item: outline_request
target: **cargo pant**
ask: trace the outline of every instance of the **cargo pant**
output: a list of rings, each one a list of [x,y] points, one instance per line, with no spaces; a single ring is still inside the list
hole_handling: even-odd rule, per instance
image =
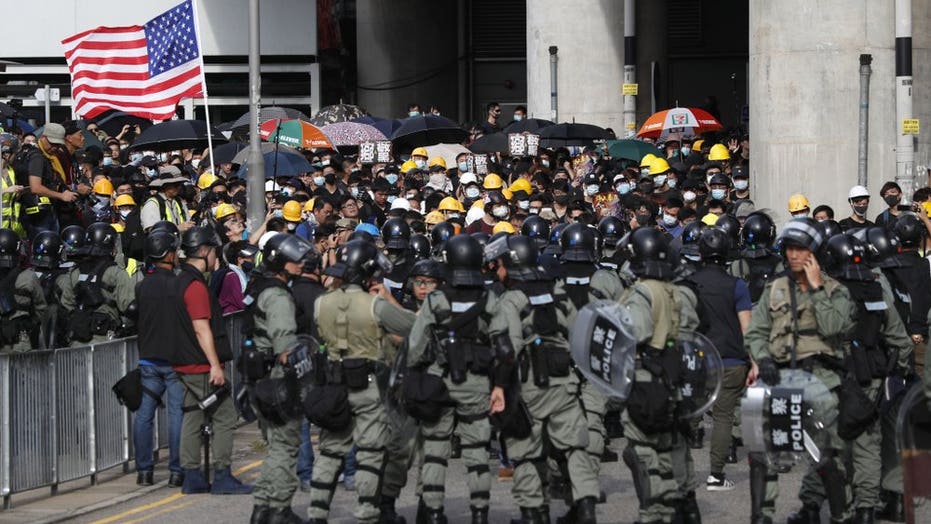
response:
[[[393,410],[389,409],[388,414],[389,436],[386,446],[388,455],[383,478],[381,497],[386,498],[397,499],[407,483],[409,470],[417,457],[422,454],[422,447],[421,429],[417,420],[412,418],[401,409]]]
[[[731,366],[724,369],[720,393],[713,406],[713,426],[710,445],[710,473],[716,475],[722,474],[733,436],[734,418],[735,409],[739,411],[736,419],[739,423],[739,414],[740,400],[746,388],[747,366]]]
[[[293,496],[299,485],[297,474],[297,459],[301,442],[301,419],[291,420],[282,425],[275,425],[263,418],[257,406],[253,406],[253,410],[259,419],[267,443],[265,460],[263,462],[260,475],[254,485],[253,495],[254,505],[267,505],[273,508],[290,507]],[[279,365],[274,367],[269,378],[281,378],[284,372]]]
[[[209,373],[201,374],[177,374],[185,390],[183,405],[184,413],[181,432],[180,456],[182,469],[195,469],[201,465],[202,433],[201,429],[206,420],[205,412],[198,408],[198,402],[211,394],[215,388],[209,383]],[[222,400],[209,407],[210,422],[213,430],[211,449],[214,470],[230,468],[233,445],[233,434],[237,419],[237,415],[233,400],[229,394]]]
[[[592,467],[587,450],[589,443],[585,415],[577,395],[578,383],[574,376],[569,379],[550,379],[549,387],[539,388],[535,386],[531,372],[527,382],[521,385],[521,397],[526,404],[533,422],[531,435],[524,439],[505,438],[509,458],[515,465],[512,489],[512,495],[521,508],[539,508],[548,503],[546,488],[546,457],[544,453],[544,439],[546,439],[569,478],[573,502],[588,497],[599,497],[600,492],[597,473]]]
[[[625,412],[622,419],[625,435],[628,440],[628,445],[624,452],[624,460],[631,471],[636,492],[640,503],[639,520],[645,522],[671,522],[683,495],[679,491],[674,464],[673,449],[676,445],[687,448],[683,439],[672,432],[666,432],[647,434],[634,423]],[[680,456],[680,467],[684,461]]]
[[[350,426],[343,431],[335,432],[321,429],[319,443],[319,454],[315,461],[311,485],[309,517],[313,519],[327,519],[333,495],[343,463],[344,458],[355,443],[357,452],[356,488],[359,502],[353,514],[359,522],[368,523],[377,521],[380,515],[379,498],[386,459],[386,445],[389,437],[388,418],[377,384],[370,377],[370,381],[365,389],[349,390],[348,397],[352,419]]]
[[[605,447],[606,431],[604,425],[604,417],[607,410],[607,398],[586,380],[582,380],[580,384],[580,396],[585,414],[588,433],[588,445],[586,449],[592,468],[596,475],[600,475],[601,462]],[[562,472],[555,460],[548,460],[548,467],[551,478],[562,478]]]
[[[438,422],[423,422],[422,427],[424,459],[421,474],[423,485],[422,500],[429,509],[440,509],[444,506],[445,488],[448,463],[451,453],[451,437],[454,431],[460,438],[462,460],[467,472],[467,484],[470,494],[470,508],[477,509],[487,508],[489,504],[491,481],[488,457],[491,429],[489,420],[490,386],[488,377],[469,372],[464,383],[456,384],[447,377],[444,381],[455,406],[444,408]]]

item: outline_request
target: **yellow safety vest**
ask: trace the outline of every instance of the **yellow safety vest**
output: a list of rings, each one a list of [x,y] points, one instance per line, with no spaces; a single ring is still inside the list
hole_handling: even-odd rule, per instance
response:
[[[2,220],[0,220],[0,227],[12,229],[22,237],[25,237],[25,231],[20,222],[21,205],[15,194],[11,192],[2,194]],[[0,186],[4,190],[11,186],[15,185],[15,173],[12,167],[7,167],[6,171],[0,179]]]

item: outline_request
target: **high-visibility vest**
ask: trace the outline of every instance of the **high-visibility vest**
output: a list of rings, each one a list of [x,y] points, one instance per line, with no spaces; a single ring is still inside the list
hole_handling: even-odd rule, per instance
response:
[[[25,237],[25,231],[20,222],[20,218],[21,205],[14,192],[2,193],[2,219],[0,219],[0,227],[12,229],[22,237]],[[4,190],[11,186],[15,185],[15,174],[12,167],[8,166],[2,177],[0,177],[0,186]]]

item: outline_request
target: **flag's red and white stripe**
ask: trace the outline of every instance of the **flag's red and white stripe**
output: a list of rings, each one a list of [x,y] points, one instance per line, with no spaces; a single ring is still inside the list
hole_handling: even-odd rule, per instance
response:
[[[179,100],[202,94],[201,60],[194,60],[153,77],[149,75],[148,56],[145,31],[142,26],[122,27],[101,27],[80,33],[62,41],[72,80],[72,95],[75,105],[75,113],[86,118],[92,118],[108,110],[115,109],[153,120],[165,120],[173,117]]]

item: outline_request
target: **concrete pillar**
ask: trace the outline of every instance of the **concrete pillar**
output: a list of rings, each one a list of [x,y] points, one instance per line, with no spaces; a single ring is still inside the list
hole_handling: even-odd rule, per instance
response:
[[[840,219],[850,214],[846,193],[857,181],[858,57],[862,52],[873,55],[870,99],[869,190],[874,195],[868,215],[871,219],[885,208],[877,193],[884,182],[895,179],[896,160],[895,155],[896,134],[901,123],[895,121],[894,75],[894,15],[892,2],[783,0],[778,2],[750,0],[750,85],[751,185],[757,207],[771,208],[782,219],[787,219],[787,198],[794,192],[805,193],[813,207],[821,203],[832,206]],[[923,135],[918,138],[916,165],[930,165],[927,121],[931,126],[931,66],[929,59],[931,6],[917,0],[913,5],[915,66],[914,97],[915,118],[921,119]]]
[[[418,102],[426,112],[431,104],[438,104],[443,114],[458,120],[458,68],[457,3],[425,0],[357,0],[357,43],[358,99],[360,105],[376,116],[398,118],[407,116],[407,103]],[[368,87],[401,86],[388,90],[362,89]]]

